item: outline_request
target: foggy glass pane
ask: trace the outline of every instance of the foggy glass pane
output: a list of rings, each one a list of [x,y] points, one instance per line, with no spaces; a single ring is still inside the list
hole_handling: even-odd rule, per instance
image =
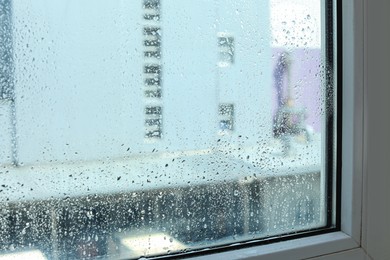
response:
[[[82,1],[0,0],[0,257],[19,257],[27,259],[114,259],[135,258],[195,251],[201,249],[323,228],[328,224],[327,186],[325,146],[328,128],[325,117],[333,110],[326,99],[324,64],[324,29],[321,0],[142,0],[120,1],[86,0]]]

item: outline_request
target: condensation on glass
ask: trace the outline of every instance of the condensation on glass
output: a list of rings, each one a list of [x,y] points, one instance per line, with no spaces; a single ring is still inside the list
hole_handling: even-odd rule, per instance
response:
[[[100,0],[72,1],[43,1],[0,0],[0,257],[11,256],[33,259],[93,259],[101,257],[112,259],[135,258],[195,251],[200,249],[322,228],[328,224],[324,142],[326,135],[323,67],[324,39],[320,0],[213,0],[142,0],[109,2]]]

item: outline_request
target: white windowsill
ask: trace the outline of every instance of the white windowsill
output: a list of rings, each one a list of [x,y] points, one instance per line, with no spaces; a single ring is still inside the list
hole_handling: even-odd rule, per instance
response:
[[[283,259],[287,259],[291,260],[296,259],[305,259],[317,256],[324,255],[351,249],[358,248],[358,244],[349,236],[342,232],[335,232],[322,235],[308,237],[297,239],[266,245],[258,246],[225,252],[211,255],[213,258],[226,260],[233,259],[257,259],[262,260]],[[210,259],[210,255],[204,256],[190,258],[195,260]]]

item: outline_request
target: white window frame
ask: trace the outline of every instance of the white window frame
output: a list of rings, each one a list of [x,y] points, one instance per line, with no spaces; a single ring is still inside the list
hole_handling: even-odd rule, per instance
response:
[[[338,260],[351,259],[355,260],[372,259],[390,259],[390,206],[388,202],[390,198],[390,161],[390,130],[390,118],[388,114],[390,110],[390,71],[386,72],[382,70],[388,67],[390,52],[390,32],[385,28],[390,22],[388,15],[390,11],[390,0],[342,0],[343,42],[342,47],[343,67],[342,144],[341,231],[286,241],[267,245],[257,246],[196,257],[190,259],[251,259],[299,259]],[[388,101],[379,105],[375,103],[377,99]],[[383,131],[377,130],[379,126]]]

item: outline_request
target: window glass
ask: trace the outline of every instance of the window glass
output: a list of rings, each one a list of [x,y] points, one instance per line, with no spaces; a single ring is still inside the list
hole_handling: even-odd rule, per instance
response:
[[[334,145],[328,137],[333,130],[325,119],[334,111],[326,98],[329,88],[323,73],[326,57],[323,1],[317,0],[148,0],[116,1],[88,0],[82,1],[0,0],[0,257],[16,256],[34,259],[118,259],[181,253],[256,240],[267,239],[330,227],[333,223],[329,218],[331,212],[328,171],[331,164],[324,147]]]

